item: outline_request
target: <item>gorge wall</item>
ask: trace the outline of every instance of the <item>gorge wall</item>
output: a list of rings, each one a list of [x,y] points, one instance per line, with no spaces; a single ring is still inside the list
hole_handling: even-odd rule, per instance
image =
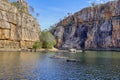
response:
[[[88,49],[105,48],[120,48],[120,0],[116,0],[116,1],[109,2],[105,4],[102,4],[91,7],[85,8],[80,11],[75,13],[76,14],[70,15],[66,18],[60,21],[57,25],[52,31],[52,32],[56,38],[57,43],[56,47],[65,49],[67,48],[71,48],[84,49],[84,48]]]
[[[24,49],[28,48],[32,48],[32,47],[34,43],[34,42],[39,40],[39,36],[38,34],[40,31],[40,27],[36,19],[31,16],[30,14],[23,12],[17,11],[19,10],[8,1],[10,0],[0,0],[0,48],[15,48],[13,49],[18,48],[16,49],[20,48]]]

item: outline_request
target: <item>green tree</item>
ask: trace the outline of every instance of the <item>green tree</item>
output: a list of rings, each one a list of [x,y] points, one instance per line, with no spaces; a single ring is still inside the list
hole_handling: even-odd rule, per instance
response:
[[[40,39],[42,43],[42,47],[45,48],[50,49],[54,47],[56,43],[56,41],[54,37],[49,31],[45,30],[41,32],[40,35]]]
[[[29,6],[29,12],[34,13],[35,11],[33,7],[31,6]]]
[[[39,17],[41,15],[38,13],[36,13],[36,17]]]
[[[96,4],[97,3],[93,2],[91,4],[92,7],[96,6]]]
[[[41,48],[41,43],[40,42],[36,42],[33,44],[33,48],[35,51],[35,53],[37,49],[40,48]]]

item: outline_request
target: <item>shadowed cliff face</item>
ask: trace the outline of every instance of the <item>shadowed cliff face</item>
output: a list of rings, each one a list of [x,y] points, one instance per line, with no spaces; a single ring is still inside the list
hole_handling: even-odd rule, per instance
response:
[[[58,23],[56,28],[55,28],[53,33],[55,36],[59,36],[58,35],[54,33],[57,33],[58,32],[62,34],[59,34],[60,37],[58,41],[58,38],[56,38],[57,42],[57,47],[66,49],[67,48],[73,48],[82,49],[87,48],[85,49],[96,48],[119,48],[120,46],[120,0],[112,2],[109,2],[105,4],[101,4],[94,7],[91,7],[85,8],[78,12],[74,14],[69,16],[63,20]],[[62,27],[64,28],[60,31],[56,30],[59,28],[60,28]]]

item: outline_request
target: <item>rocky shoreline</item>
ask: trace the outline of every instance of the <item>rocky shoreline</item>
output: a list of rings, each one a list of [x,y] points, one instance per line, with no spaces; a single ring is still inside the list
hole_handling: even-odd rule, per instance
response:
[[[33,49],[0,49],[0,52],[35,52],[35,50]],[[53,49],[37,49],[36,52],[58,52],[69,53],[67,52],[71,53],[73,53],[68,50],[67,50]],[[89,51],[111,51],[120,52],[120,49],[118,48],[113,48],[115,49],[111,48],[113,49],[108,48],[110,49],[84,49],[83,53],[84,52]],[[80,50],[76,50],[76,53],[80,53],[82,51]]]

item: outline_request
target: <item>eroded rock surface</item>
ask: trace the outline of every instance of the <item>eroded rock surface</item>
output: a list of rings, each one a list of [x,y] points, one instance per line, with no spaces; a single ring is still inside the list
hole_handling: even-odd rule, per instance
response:
[[[40,27],[37,21],[37,20],[27,13],[23,13],[18,11],[16,7],[12,6],[9,2],[9,0],[0,0],[0,48],[21,48],[23,49],[28,48],[32,48],[32,46],[34,42],[39,40],[39,35],[38,35],[40,31]]]
[[[74,14],[69,16],[58,23],[56,28],[52,31],[55,31],[52,33],[56,36],[58,35],[54,34],[58,32],[60,33],[62,37],[60,39],[59,37],[59,41],[62,41],[57,43],[57,47],[64,48],[75,48],[79,49],[84,48],[88,49],[99,48],[120,48],[120,0],[115,1],[109,2],[105,4],[102,4],[92,7],[85,8],[78,12]],[[64,31],[61,31],[61,32],[57,30],[59,28],[57,27],[62,27]],[[58,40],[58,39],[57,37],[56,40]]]

